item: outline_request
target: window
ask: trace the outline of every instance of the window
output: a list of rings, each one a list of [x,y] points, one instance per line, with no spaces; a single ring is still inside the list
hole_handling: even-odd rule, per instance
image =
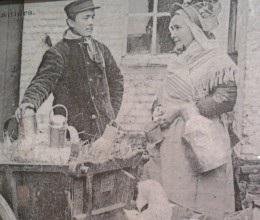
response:
[[[168,28],[170,20],[170,13],[169,13],[171,5],[174,3],[180,2],[180,0],[128,0],[127,33],[126,54],[161,54],[168,53],[173,50],[173,45]]]

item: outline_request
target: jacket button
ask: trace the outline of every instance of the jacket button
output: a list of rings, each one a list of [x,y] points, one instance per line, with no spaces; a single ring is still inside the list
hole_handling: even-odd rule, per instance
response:
[[[96,119],[96,115],[93,114],[91,117],[93,120]]]
[[[100,74],[99,77],[100,79],[104,77]]]
[[[93,100],[95,100],[95,97],[93,96],[90,98]]]
[[[93,82],[93,79],[91,78],[89,78],[89,82]]]

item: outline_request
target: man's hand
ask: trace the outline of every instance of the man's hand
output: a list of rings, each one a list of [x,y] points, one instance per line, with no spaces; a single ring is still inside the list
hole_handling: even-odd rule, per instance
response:
[[[24,114],[25,114],[26,110],[30,109],[31,111],[32,109],[35,110],[35,106],[33,104],[29,103],[22,103],[17,109],[15,113],[15,116],[18,121],[19,121]]]

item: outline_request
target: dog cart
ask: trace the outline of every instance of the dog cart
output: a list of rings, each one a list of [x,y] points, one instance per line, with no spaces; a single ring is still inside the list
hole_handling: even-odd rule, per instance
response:
[[[114,158],[102,163],[97,164],[88,162],[77,163],[73,163],[66,165],[32,164],[11,163],[7,164],[0,164],[0,219],[5,220],[72,220],[107,220],[124,219],[123,208],[127,206],[133,198],[138,170],[144,163],[143,154],[141,151],[135,151],[126,158]]]

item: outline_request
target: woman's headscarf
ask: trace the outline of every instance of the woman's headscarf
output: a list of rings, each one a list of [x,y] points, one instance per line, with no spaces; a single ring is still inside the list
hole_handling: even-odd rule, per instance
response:
[[[213,3],[211,2],[203,1],[203,3],[199,1],[192,1],[195,3],[189,4],[187,3],[182,5],[177,3],[172,5],[171,10],[171,18],[177,15],[182,17],[186,24],[190,29],[195,39],[200,45],[204,49],[209,49],[216,48],[217,46],[214,35],[210,32],[218,26],[218,22],[217,15],[219,14],[221,7],[220,3],[217,1]]]
[[[185,23],[189,28],[191,32],[192,33],[194,38],[199,44],[202,48],[207,50],[208,49],[212,49],[217,47],[217,43],[216,43],[215,39],[209,39],[206,34],[198,25],[193,22],[192,21],[186,12],[182,9],[179,9],[175,14],[175,16],[181,16]]]

